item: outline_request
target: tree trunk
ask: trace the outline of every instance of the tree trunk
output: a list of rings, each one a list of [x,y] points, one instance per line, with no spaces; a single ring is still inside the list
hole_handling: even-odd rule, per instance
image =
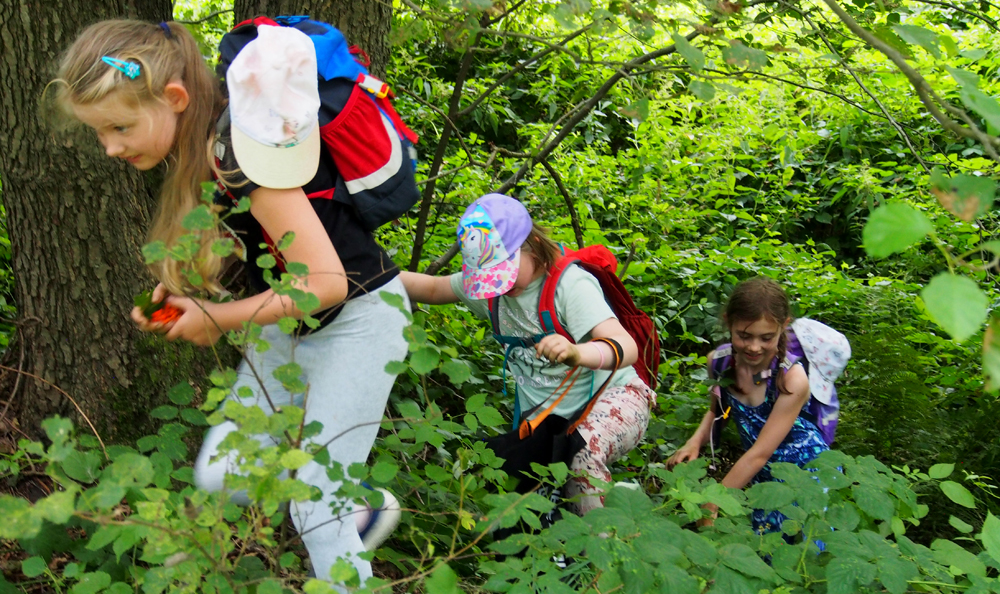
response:
[[[0,174],[12,248],[17,306],[23,332],[14,352],[24,349],[24,371],[14,408],[25,431],[36,432],[40,420],[55,413],[77,417],[71,396],[105,439],[122,439],[149,427],[148,410],[164,393],[163,384],[188,370],[181,362],[162,360],[177,349],[164,349],[161,339],[141,335],[129,318],[133,296],[154,283],[143,266],[139,252],[154,202],[151,182],[122,161],[106,158],[93,132],[82,130],[58,136],[39,118],[39,101],[47,83],[55,76],[58,58],[81,28],[102,19],[126,17],[157,21],[170,19],[170,0],[0,0],[0,37],[4,45],[0,60]]]
[[[235,23],[261,15],[273,16],[282,15],[308,15],[313,19],[330,23],[339,28],[344,34],[350,44],[356,44],[366,51],[371,60],[370,70],[375,77],[385,79],[390,56],[389,36],[392,13],[391,2],[379,0],[235,0]]]

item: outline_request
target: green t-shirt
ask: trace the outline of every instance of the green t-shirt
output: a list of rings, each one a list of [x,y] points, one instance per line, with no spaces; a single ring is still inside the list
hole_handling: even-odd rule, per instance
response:
[[[590,332],[597,325],[616,316],[606,301],[599,283],[595,277],[577,266],[570,266],[565,271],[556,289],[555,298],[556,313],[560,322],[578,344],[591,340]],[[508,369],[517,384],[523,412],[545,402],[542,411],[554,401],[553,393],[571,369],[567,366],[536,357],[534,347],[513,347],[507,359]],[[530,337],[542,333],[538,310],[539,297],[545,276],[532,282],[522,294],[515,298],[501,297],[499,303],[499,317],[500,333],[505,336]],[[582,367],[582,372],[570,391],[553,412],[568,418],[585,404],[596,389],[605,381],[610,371],[595,371]],[[450,277],[452,290],[476,316],[489,320],[488,300],[471,300],[463,292],[461,272]],[[631,365],[617,372],[609,387],[624,386],[638,376]]]

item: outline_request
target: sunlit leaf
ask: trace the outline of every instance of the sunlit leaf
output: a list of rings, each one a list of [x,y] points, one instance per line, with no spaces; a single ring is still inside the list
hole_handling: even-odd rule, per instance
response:
[[[922,289],[921,296],[931,317],[957,341],[963,341],[978,331],[982,326],[987,316],[989,300],[973,279],[946,272],[937,275]]]
[[[904,250],[925,237],[933,228],[930,222],[924,214],[909,205],[897,202],[886,204],[872,212],[863,230],[863,241],[866,250],[871,257],[882,258]]]

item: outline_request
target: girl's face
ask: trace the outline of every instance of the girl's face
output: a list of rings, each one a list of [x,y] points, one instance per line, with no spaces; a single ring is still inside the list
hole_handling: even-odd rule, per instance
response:
[[[544,270],[540,269],[536,266],[535,261],[530,252],[526,250],[522,249],[520,253],[520,261],[518,275],[513,286],[505,295],[509,297],[516,297],[522,294],[528,286],[536,277],[536,273],[540,271],[544,274]]]
[[[737,320],[730,324],[730,329],[736,364],[755,368],[768,365],[777,354],[779,341],[784,325],[769,318],[763,317],[754,321]]]
[[[165,91],[164,101],[154,101],[138,106],[124,100],[120,92],[114,92],[92,104],[72,106],[77,119],[94,129],[108,156],[121,158],[141,171],[150,170],[166,158],[174,144],[179,116],[187,105],[185,91],[183,105]]]

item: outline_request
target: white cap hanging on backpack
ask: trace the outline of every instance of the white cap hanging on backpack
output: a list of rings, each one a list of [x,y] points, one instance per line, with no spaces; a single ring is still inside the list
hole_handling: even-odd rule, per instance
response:
[[[320,104],[315,46],[307,35],[291,27],[260,25],[257,30],[257,38],[247,44],[233,60],[226,74],[229,102],[233,150],[241,171],[251,181],[263,187],[282,189],[300,187],[312,180],[318,169],[321,141],[318,120]]]
[[[824,404],[830,404],[834,390],[834,383],[844,370],[851,355],[851,347],[846,337],[841,333],[817,321],[806,318],[798,318],[790,325],[800,343],[809,364],[809,381],[812,396]]]

